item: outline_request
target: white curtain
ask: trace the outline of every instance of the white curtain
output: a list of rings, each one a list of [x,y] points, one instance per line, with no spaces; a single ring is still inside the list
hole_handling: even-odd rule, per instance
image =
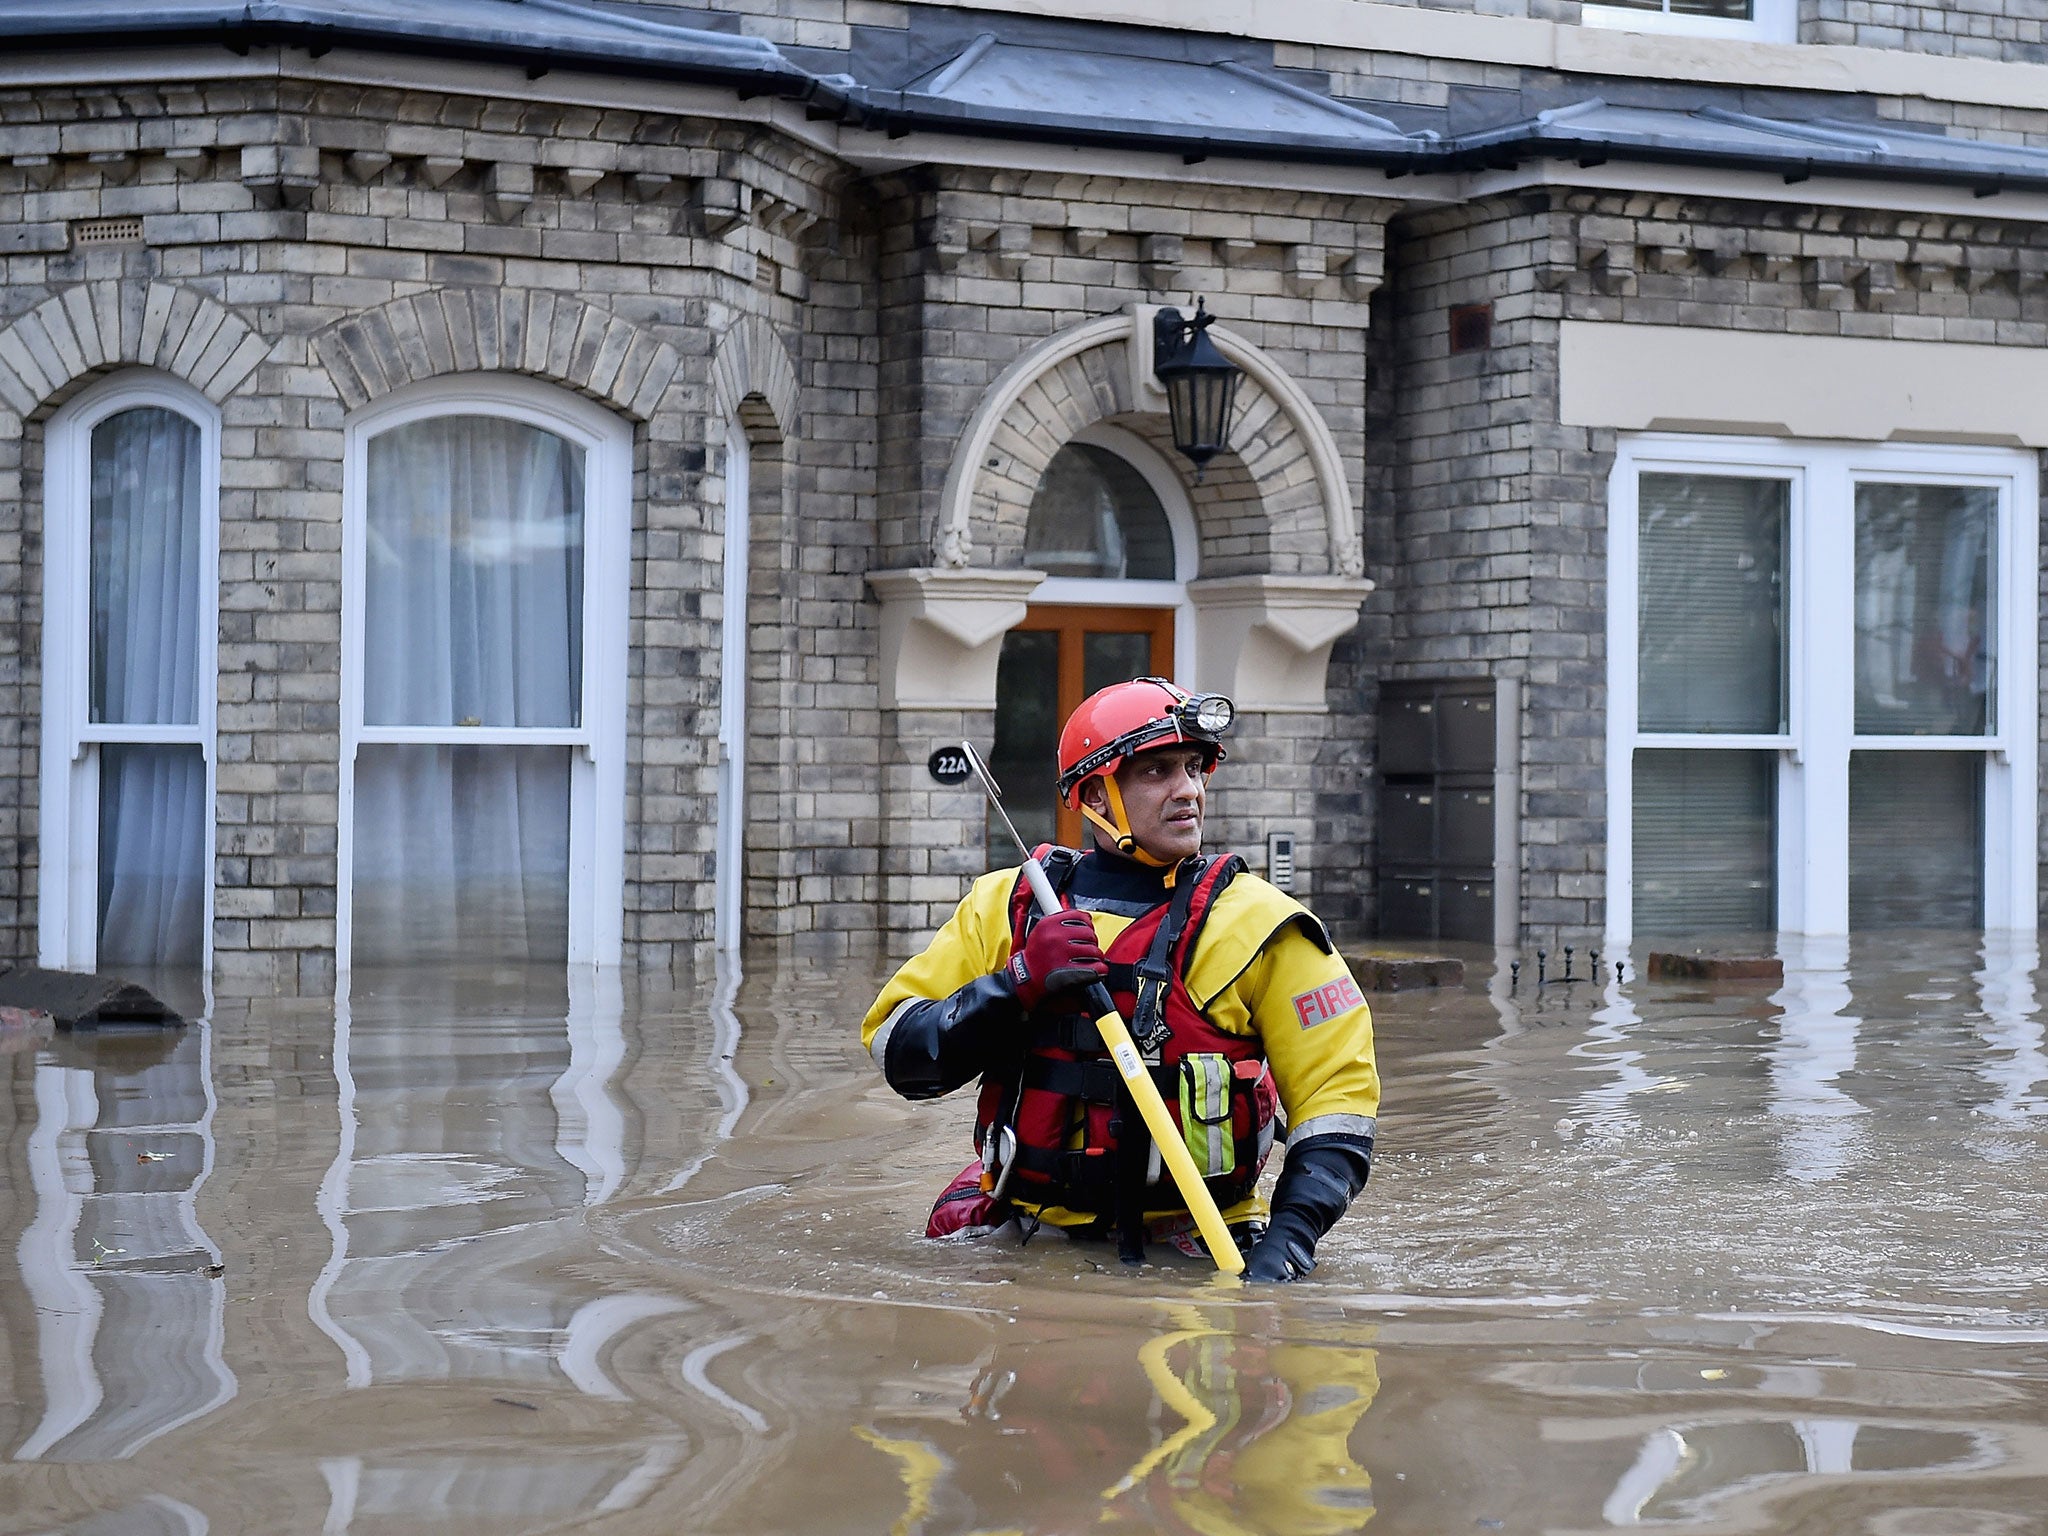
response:
[[[411,423],[377,435],[368,447],[363,719],[366,726],[546,728],[579,724],[582,660],[583,450],[539,428],[497,417],[449,416]],[[354,961],[361,965],[466,960],[561,960],[566,957],[570,748],[508,744],[385,744],[360,747],[355,768]]]
[[[202,581],[201,434],[198,426],[167,409],[148,407],[118,412],[95,426],[91,441],[90,567],[91,607],[90,709],[94,723],[120,725],[189,725],[198,723],[200,628],[206,606]],[[98,952],[101,963],[198,965],[204,955],[206,774],[203,753],[197,745],[105,745],[100,748]]]

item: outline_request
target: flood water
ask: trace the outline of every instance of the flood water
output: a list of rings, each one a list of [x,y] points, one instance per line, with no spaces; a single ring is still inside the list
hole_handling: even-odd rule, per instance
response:
[[[1683,986],[1639,981],[1535,985],[1477,955],[1464,989],[1375,997],[1387,1094],[1373,1179],[1306,1282],[1284,1289],[1231,1286],[1180,1260],[1127,1270],[1104,1248],[1066,1242],[931,1244],[919,1235],[930,1196],[967,1160],[969,1104],[896,1101],[860,1051],[856,1025],[877,973],[762,963],[736,989],[499,976],[359,984],[351,1001],[224,1002],[179,1034],[0,1035],[0,1530],[110,1536],[204,1533],[1203,1533],[1673,1531],[1985,1536],[2048,1531],[2048,1083],[2039,958],[2031,944],[1936,934],[1788,950],[1784,985]]]

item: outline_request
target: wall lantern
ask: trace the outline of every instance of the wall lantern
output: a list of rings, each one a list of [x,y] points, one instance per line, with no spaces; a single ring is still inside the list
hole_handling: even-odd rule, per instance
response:
[[[1205,333],[1214,320],[1201,299],[1191,320],[1174,308],[1161,308],[1155,316],[1154,372],[1167,393],[1173,441],[1177,450],[1196,465],[1198,484],[1208,461],[1227,447],[1235,390],[1242,371],[1222,354]]]

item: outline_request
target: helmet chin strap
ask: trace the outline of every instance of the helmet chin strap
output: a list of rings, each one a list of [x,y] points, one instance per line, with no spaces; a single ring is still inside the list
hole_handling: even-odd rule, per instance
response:
[[[1082,815],[1095,826],[1108,835],[1118,853],[1154,868],[1166,868],[1177,862],[1159,859],[1139,845],[1128,824],[1128,818],[1116,780],[1112,775],[1104,774],[1100,776],[1114,820],[1106,818],[1083,801],[1080,807]]]

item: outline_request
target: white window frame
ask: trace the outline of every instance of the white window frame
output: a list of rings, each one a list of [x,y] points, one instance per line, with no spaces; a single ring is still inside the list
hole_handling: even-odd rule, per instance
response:
[[[1679,14],[1668,10],[1650,11],[1615,5],[1602,5],[1590,0],[1581,7],[1582,25],[1596,29],[1788,44],[1798,42],[1797,0],[1753,0],[1752,17],[1747,21]]]
[[[1194,672],[1194,609],[1186,588],[1199,571],[1199,538],[1196,520],[1185,489],[1172,467],[1154,447],[1133,432],[1105,423],[1095,423],[1072,435],[1068,443],[1096,446],[1116,455],[1144,477],[1165,511],[1171,538],[1175,576],[1171,581],[1080,577],[1049,577],[1030,593],[1030,604],[1172,609],[1174,613],[1174,682],[1191,689]]]
[[[196,744],[205,762],[203,974],[211,977],[216,843],[216,733],[218,681],[220,416],[214,403],[183,381],[150,370],[118,374],[86,391],[53,414],[46,430],[44,530],[43,700],[38,888],[38,957],[45,967],[92,971],[97,965],[100,743]],[[105,725],[90,721],[90,540],[91,438],[96,425],[123,410],[154,407],[168,410],[197,425],[200,433],[201,602],[196,722],[188,725]]]
[[[716,873],[714,884],[716,949],[728,953],[741,949],[745,925],[745,865],[749,599],[751,552],[752,443],[742,422],[735,418],[727,425],[722,576]]]
[[[1782,934],[1837,935],[1848,933],[1849,761],[1852,750],[1969,751],[1984,754],[1984,922],[1987,930],[2031,932],[2037,927],[2039,702],[2039,461],[2029,451],[1940,445],[1797,442],[1772,439],[1642,435],[1622,438],[1608,485],[1607,943],[1625,946],[1633,928],[1633,759],[1638,747],[1712,747],[1777,753],[1776,925]],[[1646,732],[1638,729],[1638,485],[1644,472],[1776,478],[1791,482],[1787,538],[1786,729],[1776,734]],[[1995,730],[1982,736],[1865,736],[1854,730],[1854,495],[1857,482],[1983,485],[1999,493],[1994,559],[1996,622]]]
[[[351,415],[345,425],[343,485],[343,607],[342,712],[338,834],[337,965],[344,993],[351,965],[355,762],[365,744],[441,744],[458,737],[463,744],[556,745],[571,747],[568,963],[615,967],[621,960],[623,931],[626,713],[632,500],[631,430],[623,419],[551,385],[507,375],[459,375],[408,386]],[[375,435],[421,419],[464,415],[498,416],[544,429],[584,448],[584,635],[581,724],[562,728],[368,726],[363,720],[367,444]]]

